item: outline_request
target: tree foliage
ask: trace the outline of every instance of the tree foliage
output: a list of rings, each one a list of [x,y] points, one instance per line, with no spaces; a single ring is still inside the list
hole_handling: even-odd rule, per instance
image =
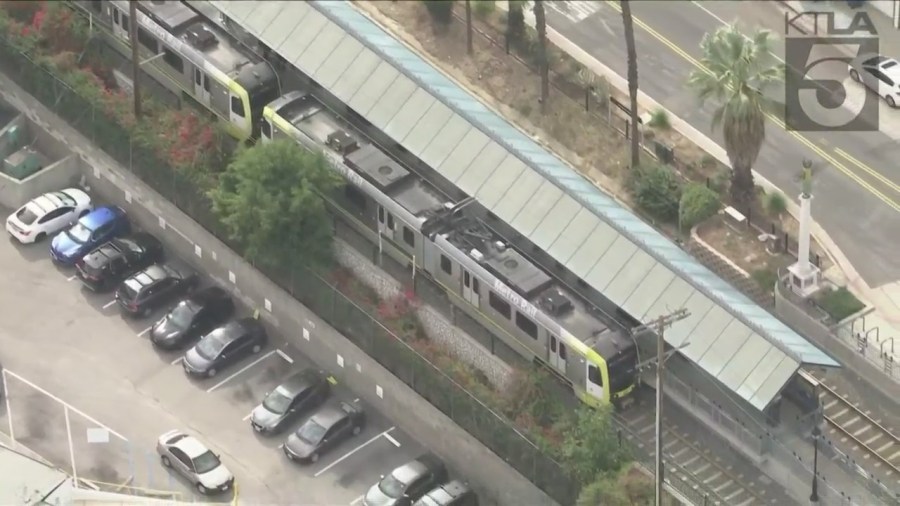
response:
[[[712,100],[717,104],[711,125],[715,128],[721,126],[727,153],[732,165],[731,197],[733,204],[743,211],[754,203],[755,193],[752,170],[765,138],[765,114],[773,105],[771,100],[765,96],[766,89],[782,81],[784,77],[784,66],[775,59],[771,51],[770,31],[760,30],[749,37],[740,32],[735,23],[706,34],[702,40],[702,68],[692,71],[689,82],[702,102]]]
[[[630,459],[627,449],[620,445],[609,407],[595,409],[587,406],[580,406],[574,414],[571,425],[566,431],[561,450],[563,461],[576,480],[582,484],[590,483],[600,474],[618,471]]]
[[[244,246],[247,259],[271,266],[316,265],[328,259],[331,253],[332,231],[322,195],[341,185],[341,179],[329,166],[323,154],[304,150],[292,141],[281,140],[241,150],[219,178],[219,185],[209,192],[214,211],[224,225],[230,237]]]
[[[718,195],[704,184],[698,183],[689,183],[682,192],[679,209],[679,220],[681,228],[688,229],[712,216],[718,211],[720,204]]]
[[[449,0],[422,0],[424,3],[435,24],[441,27],[446,27],[452,22],[453,2]]]
[[[681,185],[673,171],[666,167],[659,164],[648,164],[637,167],[630,172],[629,189],[638,207],[657,219],[669,222],[675,222],[678,218],[679,207],[681,195]]]

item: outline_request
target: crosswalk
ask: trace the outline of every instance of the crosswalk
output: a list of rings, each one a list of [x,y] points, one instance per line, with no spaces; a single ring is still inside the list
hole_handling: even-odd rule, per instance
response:
[[[557,12],[561,14],[574,23],[577,23],[589,17],[601,9],[603,2],[599,1],[573,0],[557,0],[559,1],[547,2],[548,6]]]

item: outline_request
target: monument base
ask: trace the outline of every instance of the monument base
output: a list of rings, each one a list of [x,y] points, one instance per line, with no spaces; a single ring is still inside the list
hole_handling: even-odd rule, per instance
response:
[[[820,287],[821,273],[819,268],[809,263],[803,265],[796,263],[788,267],[790,275],[790,285],[793,292],[802,297],[807,298],[815,293]]]

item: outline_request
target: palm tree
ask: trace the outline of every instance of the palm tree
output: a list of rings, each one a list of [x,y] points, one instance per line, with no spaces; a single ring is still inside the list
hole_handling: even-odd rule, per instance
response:
[[[473,38],[472,15],[471,0],[465,0],[466,26],[467,33],[466,31],[467,54],[472,55],[473,51]]]
[[[767,88],[782,81],[784,77],[784,66],[775,60],[770,50],[770,31],[761,29],[749,37],[741,33],[735,24],[730,24],[705,35],[701,43],[703,68],[692,71],[689,80],[701,101],[715,100],[716,106],[712,120],[712,128],[722,128],[726,151],[732,166],[731,191],[732,204],[744,212],[754,203],[755,191],[752,168],[759,155],[765,136],[766,111],[775,104],[763,94]]]
[[[630,0],[623,0],[620,2],[627,53],[627,61],[628,83],[630,102],[631,166],[634,168],[638,167],[640,160],[639,118],[637,97],[638,93],[638,73],[634,34],[632,17],[630,7]]]
[[[535,0],[533,10],[535,17],[535,24],[538,37],[538,62],[541,81],[541,96],[540,101],[542,114],[546,112],[547,103],[549,98],[549,63],[547,53],[546,35],[547,29],[545,12],[543,0]]]

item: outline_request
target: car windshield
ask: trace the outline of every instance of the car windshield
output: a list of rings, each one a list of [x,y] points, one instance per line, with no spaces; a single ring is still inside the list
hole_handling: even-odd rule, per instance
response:
[[[139,254],[143,252],[143,250],[137,243],[132,240],[119,238],[121,239],[115,240],[116,244],[123,250],[127,250],[133,253]]]
[[[393,498],[398,498],[402,497],[406,487],[404,483],[394,477],[393,472],[379,482],[379,488],[386,496]]]
[[[891,68],[897,66],[897,61],[889,61],[882,66],[883,69],[886,69]]]
[[[80,243],[84,243],[88,241],[92,232],[91,230],[79,222],[67,232],[70,238]]]
[[[298,438],[307,443],[312,445],[316,444],[321,440],[327,430],[314,420],[310,419],[298,429],[296,434]]]
[[[290,405],[292,399],[284,393],[280,388],[278,388],[266,396],[263,402],[263,406],[270,411],[277,414],[284,414]]]
[[[37,215],[30,210],[26,205],[20,209],[16,214],[16,218],[24,225],[31,225],[37,219]]]
[[[221,464],[217,456],[211,451],[207,450],[206,452],[197,457],[193,460],[195,469],[198,474],[205,474],[219,467]]]
[[[207,360],[211,360],[218,356],[218,355],[224,347],[226,343],[221,337],[215,334],[210,334],[201,340],[198,344],[196,348],[199,355]]]
[[[190,326],[197,311],[197,307],[190,301],[183,301],[174,307],[167,316],[167,320],[175,327],[182,330],[186,329]]]

